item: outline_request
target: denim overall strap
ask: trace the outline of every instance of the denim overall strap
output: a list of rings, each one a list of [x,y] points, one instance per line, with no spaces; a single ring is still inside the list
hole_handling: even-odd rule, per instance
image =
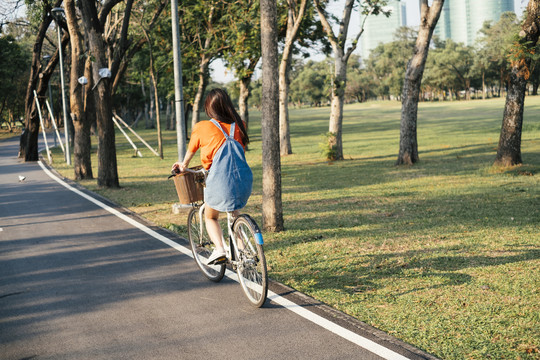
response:
[[[216,120],[212,119],[210,121],[220,129],[224,135],[227,140],[230,137],[234,139],[235,126],[235,122],[231,124],[230,133],[228,136],[221,126]]]

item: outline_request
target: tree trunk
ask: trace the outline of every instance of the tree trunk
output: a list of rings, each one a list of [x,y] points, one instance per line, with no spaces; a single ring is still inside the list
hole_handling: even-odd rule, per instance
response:
[[[485,71],[482,71],[482,97],[485,101],[486,97],[486,93],[485,76]]]
[[[329,160],[343,160],[342,132],[343,108],[347,78],[347,63],[350,56],[357,46],[360,36],[363,35],[365,23],[369,15],[382,11],[382,3],[376,1],[368,2],[367,7],[363,12],[367,11],[363,20],[360,30],[353,40],[351,45],[345,50],[349,25],[355,2],[354,0],[346,0],[342,17],[339,24],[339,34],[336,38],[326,12],[323,8],[321,0],[314,0],[315,6],[321,22],[333,49],[334,55],[334,78],[332,82],[331,107],[330,122],[329,120],[328,157]]]
[[[261,46],[263,63],[262,76],[262,122],[261,126],[262,140],[263,206],[263,227],[266,231],[277,232],[283,230],[283,218],[281,194],[281,168],[279,152],[279,87],[277,79],[278,63],[277,34],[277,15],[276,2],[272,0],[261,0]]]
[[[292,147],[290,139],[290,132],[288,106],[289,84],[289,74],[292,57],[292,50],[299,28],[304,16],[307,0],[302,0],[297,16],[295,18],[296,5],[296,1],[287,0],[288,10],[287,27],[285,43],[279,68],[279,113],[280,153],[282,156],[292,154]]]
[[[521,152],[521,140],[523,116],[523,109],[525,93],[526,80],[518,75],[513,67],[510,76],[511,80],[506,99],[505,108],[495,163],[496,165],[505,166],[510,166],[522,163]]]
[[[188,131],[189,115],[192,109],[192,105],[186,102],[185,101],[184,112],[185,116],[184,117],[184,131],[185,131],[184,135],[186,139],[189,139],[189,134],[192,132]],[[190,129],[191,131],[193,130],[191,129]]]
[[[433,31],[439,18],[444,0],[434,0],[432,5],[428,6],[428,0],[422,0],[421,5],[421,22],[416,42],[413,56],[407,66],[402,95],[402,104],[400,128],[400,141],[398,158],[395,165],[411,165],[419,161],[417,138],[417,120],[418,104],[421,84],[426,60]]]
[[[238,103],[239,110],[239,114],[242,119],[246,124],[246,129],[250,128],[249,127],[249,109],[248,102],[251,95],[250,83],[255,69],[260,58],[260,55],[256,55],[255,57],[249,59],[248,62],[247,67],[244,66],[236,70],[236,72],[239,77],[239,89],[240,87]]]
[[[501,97],[501,93],[503,86],[504,82],[503,78],[503,74],[504,68],[501,67],[500,70],[499,89],[498,87],[498,97]]]
[[[199,67],[199,81],[197,91],[193,103],[192,124],[192,128],[199,122],[200,118],[200,108],[202,104],[203,97],[208,83],[208,74],[209,60],[204,56]]]
[[[113,188],[119,187],[116,152],[114,125],[112,119],[111,88],[111,80],[105,77],[101,78],[99,70],[108,67],[105,58],[105,49],[101,25],[97,16],[97,10],[94,2],[88,1],[79,2],[81,8],[82,16],[88,38],[89,52],[94,61],[92,68],[92,79],[94,83],[92,93],[94,101],[98,134],[98,186]]]
[[[174,106],[174,102],[172,101],[167,101],[166,113],[167,125],[166,130],[175,130],[175,115],[173,111],[172,110]]]
[[[145,34],[147,38],[149,46],[150,58],[150,62],[149,66],[151,79],[154,91],[154,95],[156,116],[156,124],[158,139],[158,149],[159,157],[163,160],[163,154],[162,137],[160,115],[159,99],[158,88],[158,80],[157,75],[154,68],[154,62],[152,48],[152,44],[150,39],[148,35],[145,30]]]
[[[70,34],[71,52],[70,83],[70,107],[74,128],[74,134],[73,141],[74,145],[73,156],[74,175],[77,180],[84,179],[93,179],[91,163],[91,149],[90,124],[87,118],[87,113],[84,105],[85,101],[84,98],[87,85],[78,84],[78,79],[82,73],[89,78],[91,69],[90,60],[88,62],[87,72],[85,69],[85,59],[83,56],[83,40],[76,17],[74,0],[65,0],[65,11],[68,28]]]
[[[155,127],[154,124],[155,98],[154,85],[151,78],[149,82],[149,83],[149,97],[148,110],[149,108],[147,120],[148,118],[148,120],[146,124],[146,129],[152,129]]]
[[[329,131],[330,135],[328,141],[328,146],[331,151],[329,160],[343,160],[342,132],[343,110],[346,82],[346,63],[343,59],[343,54],[339,52],[335,54],[334,73],[334,80],[332,84],[331,115],[330,113]]]
[[[292,154],[292,147],[290,139],[289,115],[288,108],[289,80],[288,75],[291,57],[290,52],[287,55],[284,50],[282,60],[279,67],[279,116],[280,150],[280,155],[282,156]]]
[[[162,139],[161,122],[160,118],[159,101],[157,85],[157,79],[155,78],[154,71],[151,71],[151,75],[154,83],[155,98],[156,116],[156,126],[158,137],[158,152],[161,159],[163,159],[163,150]]]
[[[98,186],[113,188],[119,187],[119,183],[117,169],[117,164],[115,140],[115,131],[112,119],[112,110],[110,94],[110,87],[109,80],[102,80],[98,85],[94,97],[94,101],[96,108],[96,116],[98,135]],[[100,78],[97,74],[98,69],[94,69],[94,79]]]
[[[242,77],[239,81],[240,90],[239,95],[238,103],[239,109],[239,114],[242,119],[246,124],[247,128],[249,125],[249,119],[248,100],[251,94],[250,91],[251,74],[250,76]]]
[[[540,35],[540,0],[530,0],[527,9],[527,17],[523,24],[522,29],[519,34],[520,38],[519,45],[522,48],[518,51],[523,54],[520,58],[513,61],[509,79],[509,83],[499,142],[495,161],[495,165],[504,166],[512,166],[522,163],[521,152],[521,140],[523,121],[523,116],[525,93],[527,82],[530,72],[531,58],[527,56],[529,52],[533,54]]]
[[[74,148],[73,153],[74,157],[73,161],[75,178],[78,180],[85,179],[93,179],[93,174],[91,164],[91,146],[90,125],[88,121],[79,121],[75,115],[74,118],[74,125],[75,129],[74,136]]]

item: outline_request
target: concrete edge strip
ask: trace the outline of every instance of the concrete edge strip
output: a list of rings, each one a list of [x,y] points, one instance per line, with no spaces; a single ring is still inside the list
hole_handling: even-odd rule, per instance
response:
[[[306,308],[279,295],[269,289],[268,294],[268,299],[295,313],[300,316],[357,345],[385,359],[392,360],[410,360],[406,357],[355,333],[331,321],[306,309]],[[54,174],[39,160],[38,163],[44,172],[51,178],[64,187],[130,224],[158,240],[166,244],[185,255],[193,258],[191,250],[150,229],[146,226],[120,212],[89,195],[75,188],[64,181]],[[238,282],[237,278],[235,273],[227,269],[226,276],[234,281]]]

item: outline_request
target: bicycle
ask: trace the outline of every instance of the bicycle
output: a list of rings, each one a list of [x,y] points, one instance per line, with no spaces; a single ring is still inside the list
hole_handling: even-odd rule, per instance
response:
[[[263,246],[263,238],[257,223],[247,214],[242,214],[234,218],[232,212],[227,212],[227,241],[222,238],[227,258],[222,262],[211,265],[207,265],[207,260],[212,252],[215,245],[210,239],[204,225],[204,216],[205,204],[203,199],[202,202],[192,203],[193,208],[189,211],[188,220],[188,236],[194,259],[205,277],[214,282],[220,282],[224,276],[227,264],[236,272],[244,293],[253,306],[260,307],[266,302],[268,287],[268,279],[266,261]],[[197,170],[185,169],[189,172],[203,175],[199,181],[203,186],[208,172],[204,169]]]

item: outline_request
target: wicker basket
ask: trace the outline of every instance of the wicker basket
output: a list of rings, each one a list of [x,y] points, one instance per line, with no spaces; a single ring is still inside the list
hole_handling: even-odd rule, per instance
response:
[[[201,201],[204,199],[204,184],[204,174],[197,174],[186,172],[173,177],[180,204],[189,204]],[[197,167],[191,168],[191,170],[198,170],[203,167],[199,166]]]

